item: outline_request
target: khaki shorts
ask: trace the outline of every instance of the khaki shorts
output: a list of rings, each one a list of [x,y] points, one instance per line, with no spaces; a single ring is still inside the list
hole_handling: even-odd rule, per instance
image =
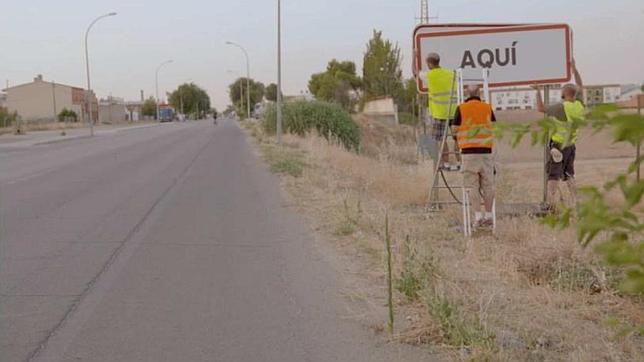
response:
[[[471,204],[475,210],[479,210],[477,206],[481,204],[481,196],[486,197],[494,198],[495,190],[494,158],[492,154],[462,154],[462,166],[463,182],[465,187],[469,188]]]

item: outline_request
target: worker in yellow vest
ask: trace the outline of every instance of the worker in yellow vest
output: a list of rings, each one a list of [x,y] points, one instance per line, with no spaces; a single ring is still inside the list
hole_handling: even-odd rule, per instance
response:
[[[467,89],[468,97],[465,102],[459,105],[456,111],[453,126],[457,128],[458,147],[460,148],[462,156],[462,166],[463,184],[469,191],[471,207],[474,213],[474,228],[494,226],[492,211],[495,195],[495,169],[493,151],[493,124],[496,120],[491,106],[480,99],[478,86],[470,85]],[[481,211],[481,195],[483,199],[484,212]]]
[[[560,181],[562,180],[566,183],[571,199],[569,203],[571,207],[576,204],[576,186],[574,177],[575,173],[574,165],[575,161],[578,122],[585,120],[585,107],[583,103],[583,85],[582,80],[573,60],[571,64],[576,84],[565,84],[561,91],[562,102],[552,105],[545,109],[541,93],[541,89],[537,84],[533,87],[537,92],[537,111],[545,112],[547,116],[552,117],[557,123],[556,130],[552,133],[549,145],[550,149],[550,156],[547,162],[548,177],[547,190],[547,202],[549,207],[554,207],[563,200],[560,191]]]
[[[440,67],[440,55],[436,53],[429,53],[426,60],[429,70],[426,74],[427,79],[428,97],[428,109],[432,122],[432,138],[440,145],[449,124],[453,121],[457,106],[457,92],[455,78],[455,71]],[[440,160],[439,167],[443,169],[450,169],[454,170],[458,168],[449,166],[449,146],[445,145],[440,156]],[[460,162],[460,157],[455,146],[453,151],[456,155],[456,159]]]

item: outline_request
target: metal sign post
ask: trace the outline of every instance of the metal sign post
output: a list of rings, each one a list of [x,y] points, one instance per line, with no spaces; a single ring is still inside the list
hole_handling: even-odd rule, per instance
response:
[[[545,143],[544,146],[543,177],[543,193],[542,204],[543,206],[547,205],[548,199],[548,163],[550,156],[550,148],[548,143]],[[544,93],[543,97],[544,99],[544,119],[547,115],[547,110],[549,106],[550,101],[549,90],[550,90],[548,85],[545,85],[543,89],[544,89]],[[536,91],[539,92],[539,90]]]

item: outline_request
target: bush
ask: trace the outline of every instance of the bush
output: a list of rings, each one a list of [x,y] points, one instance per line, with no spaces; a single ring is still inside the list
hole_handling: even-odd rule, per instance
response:
[[[283,104],[282,110],[283,114],[283,128],[284,132],[295,134],[303,136],[308,132],[314,129],[318,132],[318,134],[328,140],[331,137],[338,139],[348,150],[358,150],[360,143],[360,128],[347,112],[337,105],[330,103],[318,101],[298,101],[296,102]],[[276,105],[270,105],[267,109],[264,117],[264,128],[267,133],[275,133],[276,129]]]
[[[0,127],[9,127],[13,125],[17,120],[18,115],[15,111],[10,113],[7,109],[0,107]]]
[[[58,120],[59,122],[63,122],[71,120],[71,122],[78,122],[78,117],[75,111],[64,108],[58,115]]]
[[[399,123],[413,126],[417,124],[419,122],[418,121],[415,115],[411,113],[407,112],[399,112],[398,117],[399,115]]]

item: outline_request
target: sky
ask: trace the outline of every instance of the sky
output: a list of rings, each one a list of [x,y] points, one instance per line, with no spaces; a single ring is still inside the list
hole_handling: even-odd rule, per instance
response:
[[[229,103],[228,84],[246,73],[245,57],[240,50],[224,43],[232,40],[247,48],[250,60],[250,77],[266,84],[276,81],[277,32],[276,19],[276,0],[173,0],[114,0],[106,1],[84,0],[0,0],[0,79],[3,88],[7,79],[10,86],[28,82],[37,74],[42,74],[45,80],[85,87],[84,36],[86,28],[95,17],[113,11],[119,15],[101,20],[91,30],[89,40],[92,87],[100,97],[111,95],[137,101],[142,89],[147,97],[155,94],[155,68],[162,62],[173,59],[159,71],[159,94],[171,91],[184,82],[191,81],[206,89],[216,107],[221,110]],[[445,23],[457,22],[568,23],[574,31],[574,52],[578,68],[586,84],[617,83],[639,83],[644,81],[644,0],[489,0],[485,1],[463,0],[429,1],[434,22]],[[403,55],[402,69],[406,76],[410,76],[412,34],[419,12],[419,0],[282,0],[282,47],[283,94],[289,95],[299,94],[306,89],[311,74],[324,70],[328,61],[334,58],[355,61],[360,73],[365,45],[374,29],[383,30],[383,36],[399,44]]]

